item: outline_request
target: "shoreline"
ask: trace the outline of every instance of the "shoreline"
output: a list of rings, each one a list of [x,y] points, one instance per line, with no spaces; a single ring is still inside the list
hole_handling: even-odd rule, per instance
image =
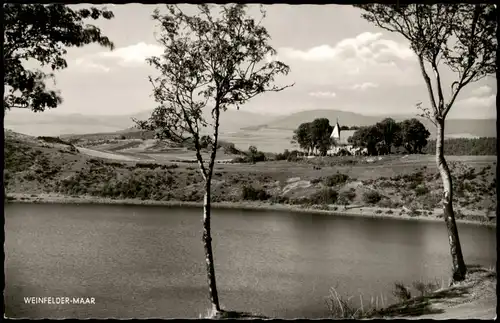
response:
[[[401,208],[388,208],[365,206],[349,207],[345,209],[343,206],[335,205],[329,205],[330,210],[320,209],[316,207],[262,202],[240,201],[242,202],[212,202],[211,207],[215,209],[227,209],[277,211],[281,212],[285,211],[299,213],[319,214],[340,216],[359,217],[379,219],[392,219],[422,221],[439,222],[444,222],[443,218],[435,216],[442,213],[441,209],[435,209],[432,215],[424,216],[410,216],[406,213],[400,214]],[[41,193],[37,194],[19,193],[7,193],[7,197],[15,199],[6,201],[6,203],[76,204],[126,205],[143,206],[198,207],[202,207],[204,202],[172,201],[163,201],[132,199],[117,199],[89,196],[84,196],[76,197],[57,194],[53,194]],[[496,221],[485,222],[470,220],[456,219],[457,223],[469,224],[492,227],[496,227]],[[392,214],[387,214],[388,211],[392,211]],[[331,209],[337,206],[337,210]]]

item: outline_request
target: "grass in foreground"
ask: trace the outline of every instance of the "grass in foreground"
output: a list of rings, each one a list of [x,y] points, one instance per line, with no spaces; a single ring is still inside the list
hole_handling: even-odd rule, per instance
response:
[[[496,298],[496,270],[489,268],[489,269],[476,265],[469,265],[467,277],[465,281],[446,287],[441,286],[439,289],[437,284],[433,283],[427,284],[420,282],[414,282],[413,287],[421,294],[412,298],[409,288],[398,282],[395,284],[395,288],[393,294],[399,299],[398,303],[385,307],[384,298],[380,297],[381,303],[378,302],[379,298],[374,299],[366,306],[363,305],[363,300],[360,296],[361,306],[353,306],[352,297],[344,297],[338,294],[336,290],[332,288],[331,293],[326,301],[331,317],[336,319],[343,318],[353,319],[374,318],[411,317],[446,313],[450,306],[470,302],[481,302],[485,299],[493,297]],[[490,302],[492,307],[495,307],[495,302]]]

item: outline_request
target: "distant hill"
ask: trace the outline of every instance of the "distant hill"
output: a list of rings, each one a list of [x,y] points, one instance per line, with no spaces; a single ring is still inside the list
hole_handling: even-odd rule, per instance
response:
[[[123,115],[102,115],[62,114],[55,111],[49,111],[42,113],[35,113],[28,111],[11,110],[6,113],[4,121],[5,127],[14,131],[35,136],[57,136],[74,134],[78,135],[85,134],[100,135],[104,134],[114,136],[125,133],[136,138],[137,130],[131,132],[130,128],[134,126],[132,119],[146,120],[151,114],[152,109],[133,114]],[[238,132],[242,130],[277,129],[294,131],[301,123],[318,118],[328,118],[333,125],[338,118],[340,125],[355,126],[362,126],[371,125],[387,117],[391,117],[398,121],[415,117],[414,115],[392,115],[371,116],[345,111],[323,109],[297,112],[286,116],[273,116],[245,111],[228,110],[221,115],[220,134],[229,134]],[[446,123],[445,134],[449,137],[496,137],[496,119],[448,119]],[[431,139],[435,137],[434,125],[427,119],[419,118],[431,133]],[[210,118],[208,109],[204,115]]]
[[[405,119],[416,118],[422,122],[431,133],[431,138],[435,138],[435,127],[429,120],[411,115],[393,115],[369,116],[351,112],[335,110],[312,110],[308,111],[302,111],[259,125],[244,128],[244,130],[256,130],[266,128],[272,129],[295,130],[301,123],[313,120],[317,118],[328,118],[333,125],[338,119],[339,125],[354,126],[363,126],[372,125],[380,121],[385,118],[390,117],[397,121],[401,121]],[[496,137],[496,119],[447,119],[445,127],[445,134],[450,137]]]
[[[152,110],[148,110],[134,114],[120,115],[93,115],[71,114],[63,114],[56,111],[49,111],[42,113],[34,113],[30,111],[14,109],[5,113],[4,126],[17,132],[35,136],[58,136],[72,134],[84,134],[109,133],[116,132],[131,128],[134,124],[132,118],[140,120],[146,120],[151,114]],[[221,133],[235,132],[244,127],[261,124],[274,119],[268,115],[249,112],[247,111],[228,110],[221,114],[221,120],[220,129]],[[204,116],[211,119],[208,108]]]

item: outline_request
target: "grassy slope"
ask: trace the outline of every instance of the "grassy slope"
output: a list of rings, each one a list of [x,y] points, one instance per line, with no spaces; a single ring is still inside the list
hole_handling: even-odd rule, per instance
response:
[[[390,156],[382,159],[374,158],[320,158],[304,162],[271,161],[254,164],[216,164],[212,188],[213,202],[243,202],[253,198],[243,196],[243,186],[252,186],[256,192],[266,191],[257,198],[259,203],[284,203],[307,207],[317,203],[316,208],[327,209],[327,204],[346,204],[350,212],[374,213],[380,215],[417,215],[419,209],[422,216],[439,216],[438,206],[442,184],[437,174],[432,156]],[[143,164],[131,161],[113,161],[96,158],[73,151],[61,144],[49,144],[31,137],[21,137],[11,132],[6,132],[5,151],[7,193],[28,194],[55,193],[66,196],[94,196],[95,198],[198,202],[202,201],[202,179],[196,164],[180,163]],[[485,157],[461,157],[462,162],[449,158],[455,181],[455,205],[458,210],[458,218],[487,221],[486,213],[493,214],[496,203],[495,158]],[[365,203],[364,194],[374,190],[381,194],[381,199],[371,204]],[[327,177],[338,172],[347,175],[348,180],[337,184]],[[344,195],[344,202],[330,199],[327,191],[328,187]]]

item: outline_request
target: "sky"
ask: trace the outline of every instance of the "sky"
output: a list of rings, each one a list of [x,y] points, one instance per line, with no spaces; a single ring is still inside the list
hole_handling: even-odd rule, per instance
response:
[[[277,93],[266,93],[253,99],[241,107],[247,111],[268,114],[288,114],[302,110],[321,109],[344,110],[368,115],[387,114],[416,114],[418,101],[429,106],[429,96],[415,57],[404,38],[376,27],[360,17],[361,11],[348,5],[297,5],[276,4],[264,6],[267,14],[262,23],[267,29],[272,38],[270,43],[278,52],[277,58],[290,66],[291,72],[285,77],[278,79],[281,85],[296,83],[293,87]],[[60,90],[64,100],[63,104],[49,113],[73,113],[99,115],[131,114],[154,108],[156,104],[151,97],[152,88],[148,80],[148,75],[155,75],[156,71],[145,62],[145,58],[164,52],[153,35],[160,30],[150,16],[155,8],[162,5],[131,4],[106,6],[115,13],[115,19],[90,22],[101,28],[102,32],[114,42],[116,49],[112,51],[97,45],[91,45],[80,48],[69,48],[67,58],[68,68],[56,74],[57,80],[55,87]],[[461,93],[449,114],[449,118],[496,118],[496,78],[490,77],[468,86]],[[454,73],[442,68],[444,88],[448,89],[455,78]],[[249,5],[249,15],[259,18],[258,5]],[[73,5],[78,9],[86,5]]]

